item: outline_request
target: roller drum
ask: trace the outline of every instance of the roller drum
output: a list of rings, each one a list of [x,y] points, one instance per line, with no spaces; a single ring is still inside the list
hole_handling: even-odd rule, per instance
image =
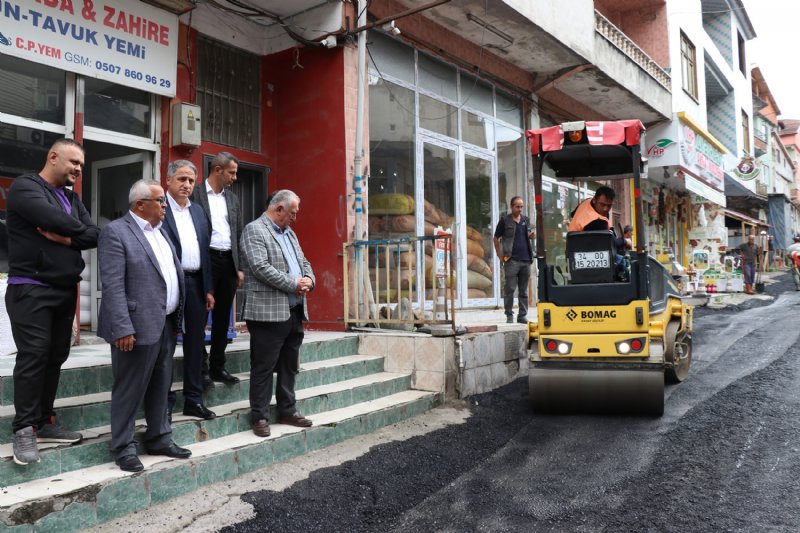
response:
[[[662,367],[629,369],[623,368],[551,368],[536,366],[529,371],[529,395],[532,408],[537,412],[612,413],[638,414],[662,416],[664,408],[664,373]]]

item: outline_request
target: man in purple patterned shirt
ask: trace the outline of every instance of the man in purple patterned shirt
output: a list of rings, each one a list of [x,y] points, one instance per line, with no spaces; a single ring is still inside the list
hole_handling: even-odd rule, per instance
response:
[[[27,174],[17,177],[10,188],[7,200],[7,226],[9,246],[9,276],[5,301],[17,350],[14,372],[14,394],[15,416],[12,423],[14,460],[18,464],[24,465],[40,461],[37,442],[75,443],[83,439],[81,434],[64,428],[56,423],[53,407],[59,381],[61,367],[69,355],[73,322],[77,303],[77,288],[84,266],[80,251],[96,247],[99,231],[82,202],[68,186],[72,186],[81,175],[84,164],[84,151],[80,144],[70,139],[58,139],[50,149],[44,167],[39,174]]]

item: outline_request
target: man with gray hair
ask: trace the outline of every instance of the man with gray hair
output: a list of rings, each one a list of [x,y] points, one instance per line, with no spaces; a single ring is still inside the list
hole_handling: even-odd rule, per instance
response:
[[[139,407],[143,402],[147,428],[143,440],[148,454],[188,459],[192,451],[177,446],[172,439],[167,413],[167,396],[172,377],[172,354],[181,319],[184,278],[180,262],[162,226],[167,202],[163,189],[158,182],[143,179],[133,183],[129,193],[129,213],[105,226],[100,235],[98,249],[100,279],[103,287],[103,296],[98,317],[98,335],[111,344],[113,383],[111,405],[111,451],[117,465],[124,471],[137,472],[144,468],[137,455],[134,433],[136,416]]]
[[[250,389],[251,428],[258,437],[270,436],[269,419],[269,407],[272,395],[272,373],[277,373],[276,396],[279,423],[309,428],[313,422],[296,411],[295,378],[299,370],[299,350],[304,337],[302,321],[308,319],[306,294],[314,288],[315,278],[310,264],[304,255],[297,238],[290,226],[295,220],[299,209],[300,198],[291,190],[279,190],[271,196],[265,213],[245,227],[241,238],[242,264],[245,275],[245,299],[243,313],[250,335],[251,372]]]
[[[183,394],[184,400],[183,415],[212,420],[216,415],[204,405],[202,370],[207,312],[214,308],[214,301],[209,250],[210,227],[203,209],[197,204],[191,202],[189,198],[194,188],[198,170],[190,160],[176,160],[167,165],[167,207],[164,227],[176,250],[185,279],[185,300],[183,316]],[[176,394],[170,389],[169,398],[169,409],[170,417],[176,401]]]

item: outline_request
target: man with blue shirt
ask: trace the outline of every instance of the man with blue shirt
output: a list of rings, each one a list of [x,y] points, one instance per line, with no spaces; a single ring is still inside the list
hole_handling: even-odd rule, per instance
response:
[[[509,203],[511,212],[499,220],[494,235],[494,248],[501,261],[505,276],[504,291],[504,306],[507,323],[513,323],[513,314],[514,292],[518,292],[519,305],[517,322],[527,324],[528,298],[528,288],[533,254],[530,240],[533,236],[534,230],[528,217],[522,214],[524,207],[524,202],[520,196],[513,196]]]
[[[294,387],[296,375],[299,371],[299,350],[304,337],[303,320],[308,320],[306,294],[314,289],[315,279],[310,263],[304,255],[296,235],[290,227],[298,214],[300,198],[291,190],[280,190],[269,197],[266,212],[246,226],[242,234],[240,247],[242,266],[245,276],[245,297],[243,313],[250,335],[251,378],[250,387],[251,428],[258,437],[270,436],[269,419],[269,407],[272,395],[272,373],[277,373],[276,396],[279,423],[308,428],[313,422],[297,411]]]

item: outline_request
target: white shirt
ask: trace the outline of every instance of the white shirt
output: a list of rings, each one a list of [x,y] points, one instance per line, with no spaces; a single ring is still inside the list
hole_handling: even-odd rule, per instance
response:
[[[214,192],[207,180],[205,182],[211,216],[211,220],[212,232],[210,242],[210,248],[218,250],[227,251],[231,251],[231,231],[228,217],[228,213],[224,187],[219,194]]]
[[[166,283],[166,312],[168,315],[174,312],[178,308],[180,295],[178,276],[173,258],[173,254],[169,244],[160,230],[162,224],[160,222],[155,228],[151,226],[149,222],[143,219],[134,213],[130,212],[140,228],[154,252],[160,268],[163,277]]]
[[[198,271],[201,267],[200,250],[196,231],[190,210],[191,202],[187,199],[186,206],[182,208],[169,194],[166,194],[175,221],[181,246],[181,255],[180,260],[183,271]]]

